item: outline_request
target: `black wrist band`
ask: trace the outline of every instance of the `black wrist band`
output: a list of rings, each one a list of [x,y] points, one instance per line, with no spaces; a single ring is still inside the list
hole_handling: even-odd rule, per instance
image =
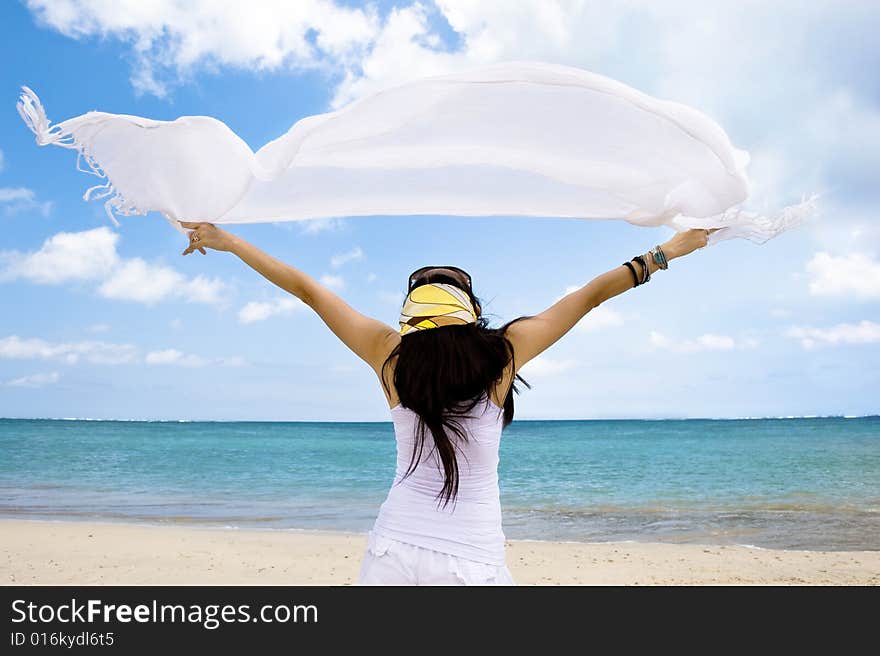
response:
[[[624,262],[623,265],[628,267],[633,277],[634,283],[633,287],[637,287],[640,283],[636,272],[634,267],[631,262]]]
[[[638,262],[642,268],[642,279],[640,284],[644,284],[650,280],[650,275],[647,264],[646,260],[641,254],[631,259]]]

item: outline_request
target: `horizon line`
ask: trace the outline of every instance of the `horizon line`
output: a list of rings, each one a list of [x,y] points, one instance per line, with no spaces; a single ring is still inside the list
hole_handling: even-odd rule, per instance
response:
[[[392,423],[392,419],[374,420],[290,419],[193,419],[179,418],[175,419],[64,417],[0,417],[0,421],[67,421],[153,423],[334,423],[338,424],[353,423]],[[687,421],[691,420],[728,421],[779,420],[806,419],[859,419],[880,417],[878,413],[847,415],[840,414],[818,415],[743,416],[731,417],[685,416],[647,417],[539,418],[528,418],[514,419],[514,422],[560,422],[583,421]]]

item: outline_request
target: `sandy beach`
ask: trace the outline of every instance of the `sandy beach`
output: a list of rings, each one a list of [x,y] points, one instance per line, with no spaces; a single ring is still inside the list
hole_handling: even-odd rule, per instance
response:
[[[289,531],[241,530],[115,523],[0,520],[0,581],[3,585],[32,584],[242,585],[352,585],[356,579],[367,535]],[[752,547],[656,543],[585,543],[508,541],[508,564],[518,583],[524,585],[876,585],[880,584],[880,551],[791,551],[756,549]]]

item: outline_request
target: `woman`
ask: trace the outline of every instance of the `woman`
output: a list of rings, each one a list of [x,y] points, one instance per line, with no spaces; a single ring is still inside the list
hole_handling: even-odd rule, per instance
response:
[[[411,274],[398,330],[364,315],[306,274],[278,260],[245,241],[207,222],[180,222],[191,231],[189,244],[182,255],[207,249],[232,252],[274,284],[299,298],[318,313],[330,329],[377,373],[389,405],[397,442],[397,473],[370,534],[359,577],[359,584],[515,584],[506,565],[497,474],[500,433],[513,419],[513,393],[521,368],[567,333],[591,309],[633,287],[646,283],[657,269],[665,269],[670,261],[705,246],[711,230],[693,229],[677,233],[665,243],[601,275],[537,315],[515,319],[499,328],[489,328],[467,273],[455,267],[426,267]]]

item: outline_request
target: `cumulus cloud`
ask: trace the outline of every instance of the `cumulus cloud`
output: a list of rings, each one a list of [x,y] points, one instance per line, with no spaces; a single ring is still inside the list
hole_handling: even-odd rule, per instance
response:
[[[38,338],[22,338],[16,335],[11,335],[0,339],[0,359],[44,360],[57,361],[72,365],[81,362],[104,365],[141,364],[160,364],[196,367],[214,364],[229,366],[241,366],[247,363],[241,356],[217,357],[212,358],[191,354],[186,354],[176,349],[153,350],[141,357],[138,349],[132,345],[89,340],[74,342],[52,342]]]
[[[584,332],[596,332],[608,328],[622,325],[624,321],[623,315],[610,307],[599,305],[588,312],[581,321],[577,324],[577,330]]]
[[[521,0],[513,3],[502,0],[437,0],[436,4],[416,3],[390,11],[359,66],[350,70],[337,89],[333,105],[338,106],[385,87],[420,77],[441,74],[498,61],[531,59],[577,65],[595,69],[607,57],[613,60],[611,52],[619,43],[621,27],[632,11],[630,2],[613,5],[572,1]],[[449,25],[457,38],[452,48],[444,41],[436,27],[442,21]]]
[[[51,342],[38,338],[20,338],[16,334],[0,339],[0,358],[13,359],[27,359],[56,360],[71,364],[83,361],[95,364],[114,365],[132,363],[137,360],[137,349],[129,344],[117,344],[90,340],[75,342]]]
[[[106,277],[118,265],[120,260],[116,250],[119,235],[104,227],[75,233],[60,232],[46,239],[40,249],[32,253],[6,252],[2,254],[7,264],[0,275],[0,279],[23,279],[42,284],[54,284],[79,280],[96,280]]]
[[[39,23],[74,39],[94,37],[113,38],[129,44],[135,64],[130,80],[137,92],[165,96],[171,83],[182,82],[191,72],[226,67],[260,71],[319,69],[331,64],[343,64],[358,57],[375,35],[378,20],[373,10],[350,7],[330,0],[267,1],[251,3],[244,12],[240,4],[205,0],[153,0],[147,4],[139,0],[117,0],[113,2],[97,2],[86,0],[28,0],[27,4]]]
[[[813,278],[808,284],[811,295],[866,299],[880,299],[880,262],[872,256],[864,253],[852,253],[841,256],[833,256],[825,252],[818,252],[806,265],[806,270]]]
[[[255,301],[248,303],[239,310],[239,321],[243,324],[248,324],[263,321],[277,315],[288,314],[301,309],[305,307],[305,304],[297,298],[289,296],[283,296],[272,300],[259,302]]]
[[[51,212],[53,207],[53,201],[37,201],[35,192],[30,189],[22,187],[0,187],[0,204],[7,215],[13,214],[29,210],[36,210],[44,216],[48,216]],[[0,170],[2,170],[2,153],[0,153]]]
[[[209,358],[193,354],[187,354],[176,349],[171,348],[162,350],[152,351],[146,354],[144,362],[150,365],[170,365],[188,367],[193,368],[211,365],[232,366],[242,366],[246,363],[244,359],[238,356],[231,357]]]
[[[656,331],[651,331],[649,337],[650,344],[656,348],[682,353],[691,353],[707,351],[726,351],[756,348],[759,344],[758,340],[752,338],[736,339],[732,336],[707,333],[694,339],[672,339]]]
[[[148,305],[170,299],[178,299],[197,303],[218,304],[222,302],[228,286],[219,279],[210,279],[202,275],[189,279],[175,269],[162,265],[149,264],[140,258],[132,258],[122,263],[98,288],[98,293],[107,298],[140,302]]]
[[[789,337],[799,340],[802,347],[808,351],[820,346],[829,346],[845,344],[867,344],[880,342],[880,324],[868,320],[864,320],[856,324],[846,323],[841,323],[827,329],[805,326],[792,326],[784,333]]]
[[[331,257],[331,266],[334,268],[339,268],[349,262],[362,260],[364,256],[363,252],[359,245],[349,251],[337,254]]]
[[[521,372],[524,377],[543,378],[561,374],[566,372],[576,367],[578,363],[574,360],[566,359],[561,360],[549,358],[545,356],[537,356],[528,362],[522,367]]]
[[[295,226],[299,226],[300,233],[308,235],[317,235],[326,232],[332,232],[341,230],[346,227],[347,223],[344,219],[340,218],[328,217],[290,222],[276,223],[277,226],[291,231]]]
[[[186,354],[176,349],[164,349],[166,350],[153,351],[146,354],[145,361],[147,364],[158,365],[167,365],[171,364],[192,367],[204,366],[208,361],[204,358],[191,354]]]
[[[32,388],[37,388],[56,383],[60,380],[61,376],[59,372],[53,370],[53,372],[33,374],[9,380],[3,384],[13,387]]]
[[[49,237],[36,252],[7,251],[0,253],[0,281],[22,279],[41,284],[58,284],[74,281],[98,282],[97,293],[106,298],[135,301],[150,304],[172,299],[208,304],[218,304],[224,301],[229,287],[221,280],[200,275],[190,279],[178,271],[165,265],[148,263],[141,258],[123,259],[117,252],[119,235],[106,227],[73,233],[62,232]]]

